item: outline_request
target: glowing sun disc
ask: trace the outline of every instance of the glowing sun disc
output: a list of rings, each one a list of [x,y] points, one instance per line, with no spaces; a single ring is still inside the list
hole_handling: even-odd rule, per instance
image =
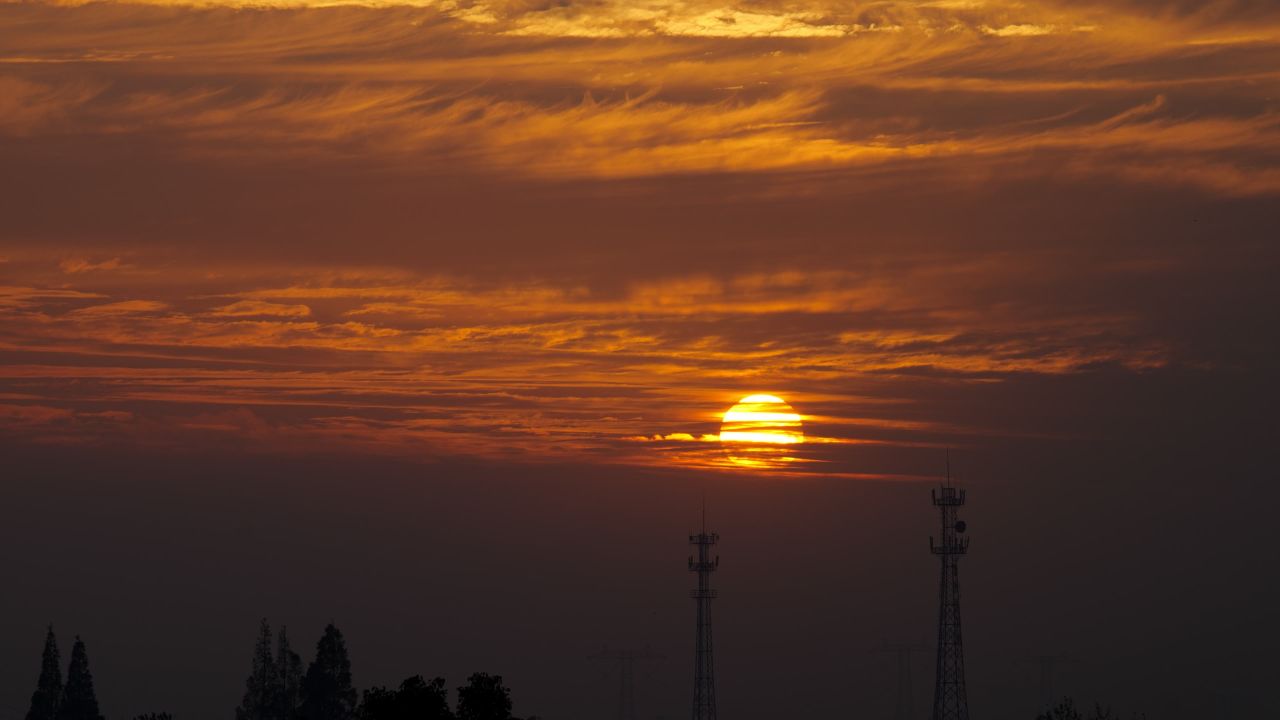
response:
[[[724,414],[719,437],[722,443],[746,446],[759,445],[769,446],[798,444],[804,442],[801,418],[783,399],[773,395],[755,394],[743,398]]]

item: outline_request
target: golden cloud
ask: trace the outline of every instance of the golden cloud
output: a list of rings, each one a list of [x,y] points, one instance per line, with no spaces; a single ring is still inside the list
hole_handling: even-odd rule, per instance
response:
[[[32,32],[0,36],[11,51],[0,79],[0,136],[31,138],[53,133],[167,137],[180,152],[201,162],[249,164],[268,157],[373,159],[396,172],[460,171],[544,178],[627,178],[698,173],[861,171],[929,162],[979,164],[1019,163],[1045,151],[1062,152],[1070,172],[1143,183],[1189,184],[1207,192],[1246,195],[1280,191],[1272,165],[1244,159],[1280,153],[1275,112],[1232,113],[1204,103],[1189,113],[1178,103],[1151,100],[1227,92],[1237,105],[1266,103],[1259,89],[1280,78],[1274,60],[1280,49],[1280,21],[1255,23],[1243,43],[1224,24],[1200,25],[1180,16],[1053,4],[890,3],[859,9],[816,2],[740,6],[711,3],[608,2],[587,5],[434,2],[407,6],[312,7],[284,10],[254,2],[249,16],[210,2],[166,10],[133,8],[128,23],[117,22],[122,4],[0,6],[0,13],[22,13]],[[889,93],[906,109],[940,93],[967,93],[971,104],[1051,106],[1046,112],[972,126],[938,113],[888,112],[846,99],[870,92]],[[88,77],[74,68],[94,64],[105,66]],[[67,70],[35,70],[55,61]],[[1111,116],[1097,117],[1096,107],[1113,108]],[[583,44],[581,37],[614,39]]]

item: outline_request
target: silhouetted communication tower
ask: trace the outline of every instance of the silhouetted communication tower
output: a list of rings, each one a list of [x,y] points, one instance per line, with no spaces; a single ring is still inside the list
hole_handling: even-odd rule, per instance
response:
[[[966,554],[969,542],[963,534],[966,530],[966,522],[957,519],[957,509],[965,503],[965,491],[952,487],[948,462],[947,481],[942,487],[931,492],[933,504],[941,510],[941,537],[937,541],[930,537],[930,550],[941,560],[940,607],[936,667],[936,682],[932,719],[937,720],[968,720],[967,696],[965,686],[958,575],[958,559]]]
[[[890,653],[896,655],[897,667],[897,687],[893,720],[915,720],[915,714],[913,704],[914,691],[912,684],[911,657],[913,653],[926,651],[930,649],[927,645],[911,644],[890,644],[887,640],[880,646],[873,648],[873,652]]]
[[[690,592],[697,605],[697,627],[695,655],[694,690],[692,713],[692,720],[716,720],[717,716],[712,639],[711,600],[717,597],[717,592],[710,587],[710,574],[717,569],[720,561],[718,556],[711,557],[711,548],[718,543],[719,535],[706,532],[705,505],[703,511],[702,532],[689,536],[690,544],[697,547],[697,556],[689,556],[688,569],[698,574],[698,588]]]
[[[613,662],[618,672],[619,687],[618,712],[618,720],[636,720],[636,713],[634,683],[634,672],[636,661],[655,660],[663,659],[663,655],[655,654],[647,647],[642,651],[637,651],[624,649],[611,651],[607,646],[600,653],[593,655],[589,659]]]

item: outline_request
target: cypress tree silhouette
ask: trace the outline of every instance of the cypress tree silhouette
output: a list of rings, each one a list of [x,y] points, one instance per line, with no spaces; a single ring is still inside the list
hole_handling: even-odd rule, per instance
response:
[[[275,698],[276,702],[275,717],[279,720],[293,720],[298,708],[302,677],[302,664],[300,656],[291,649],[286,629],[283,625],[277,635],[277,653],[275,666],[276,678]]]
[[[236,720],[275,720],[278,706],[276,672],[272,649],[272,637],[269,624],[265,618],[260,623],[259,635],[254,648],[250,674],[247,679],[245,692],[242,701],[235,714]]]
[[[317,645],[316,656],[310,665],[302,682],[299,716],[303,720],[351,720],[355,717],[357,694],[353,686],[348,654],[341,632],[330,622]]]
[[[485,673],[474,673],[468,679],[468,685],[458,688],[458,699],[457,716],[458,720],[512,720],[512,705],[509,688],[502,686],[502,676],[491,676]]]
[[[56,714],[56,720],[103,720],[97,701],[84,642],[77,636],[74,643],[65,686]]]
[[[41,669],[36,688],[32,695],[29,709],[26,715],[26,720],[55,720],[63,689],[60,656],[53,627],[49,624],[43,651]]]
[[[413,676],[403,681],[397,691],[376,687],[365,691],[360,711],[360,720],[450,720],[454,717],[448,705],[444,678],[436,678],[427,683],[422,676]]]

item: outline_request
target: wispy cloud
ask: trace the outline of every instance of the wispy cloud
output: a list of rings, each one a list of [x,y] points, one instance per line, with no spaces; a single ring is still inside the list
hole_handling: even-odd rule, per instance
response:
[[[720,415],[739,394],[784,380],[790,399],[813,425],[793,472],[845,472],[830,459],[855,446],[927,447],[993,432],[978,425],[949,425],[896,418],[892,395],[876,400],[851,389],[834,395],[817,390],[840,378],[911,376],[922,371],[990,381],[1013,375],[1072,373],[1099,364],[1142,369],[1166,364],[1169,351],[1131,318],[1084,304],[1069,314],[1050,306],[955,303],[959,286],[999,286],[1026,269],[1015,262],[996,260],[948,266],[909,266],[890,275],[797,271],[715,278],[695,276],[635,285],[621,296],[536,283],[497,284],[436,277],[405,282],[403,276],[367,274],[359,284],[334,284],[294,273],[294,283],[219,294],[188,294],[175,279],[150,279],[147,300],[73,293],[78,307],[59,306],[67,292],[22,291],[29,301],[4,309],[0,351],[16,362],[0,367],[0,385],[26,389],[32,416],[9,429],[40,434],[49,422],[70,422],[90,411],[118,413],[124,424],[74,426],[84,442],[128,431],[135,441],[178,442],[185,433],[241,433],[289,446],[324,441],[391,452],[499,453],[539,459],[608,453],[609,461],[734,469],[718,442]],[[37,362],[50,356],[77,359],[71,364]]]
[[[1199,27],[1183,17],[1042,4],[881,4],[859,12],[818,3],[771,6],[609,3],[560,5],[428,3],[422,6],[270,9],[255,3],[253,22],[214,3],[162,10],[112,4],[3,6],[1,13],[21,15],[28,32],[1,37],[14,50],[4,74],[0,133],[27,138],[67,134],[171,138],[179,152],[203,162],[245,163],[273,156],[374,158],[396,172],[466,171],[566,178],[878,168],[932,161],[963,163],[1019,162],[1048,149],[1071,153],[1071,170],[1146,184],[1166,181],[1226,194],[1274,193],[1278,190],[1272,166],[1247,160],[1280,152],[1280,136],[1273,111],[1234,111],[1240,105],[1266,106],[1257,83],[1274,81],[1280,35],[1254,32],[1244,51],[1203,43],[1222,34],[1223,26]],[[924,97],[964,92],[972,104],[1057,106],[1022,122],[973,125],[961,114],[918,112]],[[893,113],[843,98],[872,91],[895,93]],[[40,70],[39,58],[90,66],[113,59],[91,74]],[[1141,107],[1157,96],[1169,101],[1136,118],[1118,102]],[[1200,84],[1233,100],[1215,105],[1198,102]],[[614,38],[584,45],[578,37]],[[1116,108],[1111,117],[1096,117],[1102,107]]]
[[[992,411],[965,417],[942,404],[958,388],[1212,363],[1195,309],[1175,313],[1192,288],[1229,288],[1267,266],[1239,217],[1264,218],[1280,185],[1280,120],[1271,91],[1280,79],[1280,16],[1271,5],[1242,3],[889,2],[861,5],[820,2],[308,2],[0,3],[0,188],[6,201],[0,239],[0,383],[6,432],[71,441],[183,442],[246,437],[271,447],[349,446],[396,453],[450,452],[725,468],[718,416],[746,392],[781,392],[806,419],[807,455],[794,471],[860,476],[850,453],[956,444],[1001,433],[1048,433]]]

